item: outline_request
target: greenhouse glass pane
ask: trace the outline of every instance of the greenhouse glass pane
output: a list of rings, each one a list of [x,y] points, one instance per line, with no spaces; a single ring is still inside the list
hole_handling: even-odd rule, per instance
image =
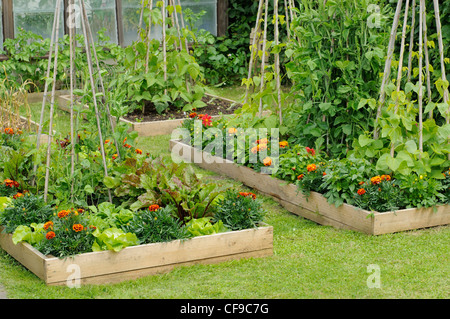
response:
[[[14,28],[15,35],[18,33],[20,28],[22,28],[27,31],[31,31],[45,38],[51,38],[54,18],[54,13],[56,5],[56,0],[13,0]],[[62,0],[61,5],[61,13],[59,31],[59,37],[64,36],[64,21],[63,12],[64,5]]]
[[[122,17],[123,23],[124,41],[124,45],[127,46],[131,45],[133,42],[138,40],[138,27],[140,18],[141,8],[141,0],[122,0]],[[162,30],[161,26],[152,25],[152,28],[150,37],[153,39],[162,39]],[[153,0],[153,8],[156,7],[156,0]],[[145,28],[145,23],[142,23],[142,28]]]
[[[184,13],[185,25],[191,28],[198,29],[204,29],[214,35],[217,35],[217,0],[180,0],[183,11],[190,9],[195,14],[199,14],[202,10],[206,13],[198,19],[192,27],[186,20],[186,15]]]
[[[106,29],[105,36],[109,37],[111,42],[118,43],[117,24],[116,9],[116,5],[115,0],[85,0],[85,6],[88,19],[94,39],[94,41],[98,41],[98,31],[104,28]],[[77,21],[77,33],[83,34],[80,26],[79,21]]]

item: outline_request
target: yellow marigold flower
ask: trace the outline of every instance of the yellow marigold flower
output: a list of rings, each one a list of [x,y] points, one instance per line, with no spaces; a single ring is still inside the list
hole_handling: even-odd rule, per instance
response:
[[[371,178],[371,183],[375,185],[379,184],[381,181],[382,180],[380,176],[375,176]]]
[[[279,141],[279,146],[280,148],[284,148],[288,147],[288,142],[286,141],[281,141],[280,143]]]
[[[308,165],[307,166],[307,170],[308,172],[312,172],[316,170],[317,168],[318,167],[314,164],[310,164]]]

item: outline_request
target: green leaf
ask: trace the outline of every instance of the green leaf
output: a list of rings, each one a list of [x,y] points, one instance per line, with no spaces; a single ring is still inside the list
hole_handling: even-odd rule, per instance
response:
[[[360,135],[358,141],[361,147],[364,147],[369,144],[374,140],[365,135]]]
[[[408,152],[412,154],[414,154],[417,150],[418,149],[417,146],[416,142],[412,140],[410,140],[405,143],[405,147]]]

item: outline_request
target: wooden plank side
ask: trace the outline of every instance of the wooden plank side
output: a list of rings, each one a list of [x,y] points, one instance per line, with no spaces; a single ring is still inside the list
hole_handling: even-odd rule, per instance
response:
[[[6,251],[6,252],[41,279],[45,281],[46,278],[45,273],[45,256],[38,251],[33,247],[26,243],[22,243],[14,244],[12,240],[12,234],[1,233],[0,229],[0,247]]]
[[[197,237],[184,241],[177,240],[172,242],[151,244],[128,247],[118,253],[107,251],[88,253],[65,259],[54,258],[47,260],[47,283],[66,281],[68,274],[64,271],[71,263],[80,266],[82,278],[99,276],[142,269],[196,261],[205,259],[216,258],[243,253],[255,252],[273,248],[273,226],[258,228]]]
[[[431,207],[429,208],[411,209],[401,210],[394,212],[380,213],[376,214],[374,224],[374,234],[378,235],[388,233],[403,231],[450,224],[450,205],[443,205],[435,208]]]
[[[198,260],[188,261],[181,263],[177,263],[158,266],[126,271],[112,273],[90,277],[84,277],[80,279],[80,284],[105,284],[116,283],[128,280],[134,280],[142,277],[166,273],[178,267],[195,265],[196,264],[210,264],[219,263],[232,260],[236,260],[246,258],[261,258],[271,256],[273,255],[273,249],[271,248],[261,249],[261,250],[228,255]],[[52,286],[57,285],[65,285],[68,283],[64,279],[63,281],[48,283]]]

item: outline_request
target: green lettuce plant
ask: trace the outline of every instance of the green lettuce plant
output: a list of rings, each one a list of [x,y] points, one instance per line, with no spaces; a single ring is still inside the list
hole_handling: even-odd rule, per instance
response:
[[[130,246],[134,246],[140,244],[136,234],[130,233],[126,233],[122,230],[116,227],[112,227],[101,231],[97,228],[93,233],[94,238],[95,236],[95,240],[92,246],[92,251],[97,251],[110,250],[118,252],[124,248]]]
[[[201,236],[214,234],[229,231],[229,228],[225,227],[221,219],[214,223],[212,220],[212,217],[202,217],[204,218],[191,219],[186,225],[188,232],[194,236]]]

